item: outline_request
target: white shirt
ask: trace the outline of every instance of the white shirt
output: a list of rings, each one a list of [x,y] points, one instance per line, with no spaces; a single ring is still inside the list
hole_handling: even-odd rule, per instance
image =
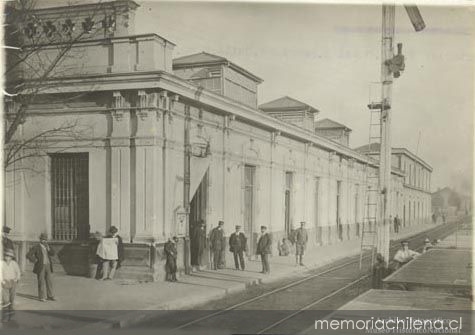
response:
[[[98,246],[96,254],[100,257],[105,260],[117,260],[118,258],[118,240],[115,236],[111,238],[103,238],[100,242]]]
[[[401,263],[405,263],[420,255],[419,253],[409,249],[405,250],[403,249],[399,249],[395,255],[394,258],[394,260],[399,262]]]
[[[17,281],[21,278],[21,273],[18,265],[16,261],[12,260],[8,263],[5,261],[1,261],[2,275],[2,280],[13,280]]]

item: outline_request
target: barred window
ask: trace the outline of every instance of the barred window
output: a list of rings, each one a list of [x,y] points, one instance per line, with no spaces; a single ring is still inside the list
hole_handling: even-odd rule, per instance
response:
[[[63,153],[59,154],[51,154],[51,173],[52,219],[52,235],[54,240],[83,240],[87,239],[89,232],[89,203],[88,170],[88,153]]]

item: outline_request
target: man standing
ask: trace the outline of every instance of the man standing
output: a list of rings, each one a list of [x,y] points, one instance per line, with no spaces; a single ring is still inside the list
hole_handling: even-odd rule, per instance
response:
[[[12,240],[8,238],[11,228],[6,226],[3,226],[2,235],[2,240],[3,250],[5,253],[5,250],[14,250],[14,245]],[[13,258],[14,260],[14,255]]]
[[[191,242],[191,250],[192,254],[191,261],[191,265],[195,267],[199,270],[202,264],[202,257],[204,250],[206,246],[206,227],[204,222],[200,219],[199,225],[194,227]]]
[[[248,251],[247,250],[247,239],[245,235],[241,230],[241,225],[236,225],[236,232],[232,233],[229,240],[230,250],[233,253],[235,265],[236,270],[239,270],[239,265],[241,266],[241,270],[245,270],[244,252]],[[238,260],[239,257],[239,262]]]
[[[267,232],[267,227],[265,226],[261,226],[261,235],[258,241],[257,248],[257,254],[261,256],[262,265],[262,269],[261,273],[270,274],[269,254],[271,254],[272,239],[271,237]]]
[[[16,292],[16,288],[19,280],[20,280],[21,274],[19,267],[15,260],[13,260],[14,255],[13,250],[9,249],[5,249],[3,255],[4,259],[1,263],[2,279],[2,322],[6,322],[10,320],[14,312],[14,304]]]
[[[217,270],[218,268],[222,268],[223,261],[222,258],[222,254],[224,250],[225,246],[225,240],[223,227],[225,222],[219,220],[218,226],[213,229],[210,234],[210,246],[213,256],[213,270]]]
[[[38,292],[39,300],[43,302],[47,299],[52,301],[56,300],[53,293],[53,288],[52,277],[53,267],[51,257],[55,254],[53,249],[48,245],[47,240],[47,236],[45,233],[41,233],[39,238],[40,240],[40,244],[35,246],[28,252],[27,257],[30,261],[34,263],[33,272],[37,275],[38,285]],[[46,287],[46,293],[45,290],[45,285]]]
[[[177,262],[176,264],[177,256],[177,249],[176,244],[178,243],[178,239],[175,235],[172,239],[169,239],[167,243],[166,242],[164,246],[164,250],[166,257],[166,265],[165,263],[166,276],[165,280],[167,281],[176,282],[177,280],[176,276],[177,268]]]
[[[395,234],[398,234],[399,232],[399,219],[397,214],[394,219],[394,230]]]
[[[122,238],[118,234],[118,230],[115,226],[111,226],[109,230],[109,234],[104,238],[100,242],[97,249],[97,255],[101,258],[102,270],[102,280],[113,280],[116,270],[120,267],[120,264],[123,260],[123,253],[124,255]]]
[[[296,230],[295,238],[296,248],[296,265],[301,264],[299,265],[304,266],[303,261],[303,257],[307,242],[308,242],[308,234],[305,228],[305,222],[301,222],[301,224],[300,228]]]
[[[435,224],[436,224],[436,220],[437,218],[435,213],[433,213],[432,216],[432,223]]]

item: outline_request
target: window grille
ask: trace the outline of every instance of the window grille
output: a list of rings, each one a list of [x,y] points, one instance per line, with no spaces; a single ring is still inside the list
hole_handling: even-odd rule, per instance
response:
[[[63,153],[63,154],[51,154],[51,179],[52,213],[52,235],[54,240],[84,240],[88,238],[89,230],[89,210],[88,165],[88,153]]]

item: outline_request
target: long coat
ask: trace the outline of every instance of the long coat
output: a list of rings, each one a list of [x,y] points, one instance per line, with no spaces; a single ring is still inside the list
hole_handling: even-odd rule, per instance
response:
[[[30,249],[26,256],[30,261],[34,263],[33,272],[33,273],[37,274],[41,272],[44,268],[43,255],[41,248],[42,248],[40,244],[38,244]],[[51,258],[51,256],[54,256],[55,254],[54,250],[50,247],[47,253],[49,261],[49,264],[51,272],[53,272],[53,266]]]
[[[211,250],[220,251],[224,250],[225,246],[225,241],[224,230],[222,229],[218,229],[218,227],[216,227],[211,231],[210,236],[210,246]]]
[[[230,252],[236,252],[247,251],[247,237],[242,232],[238,233],[234,232],[230,237],[229,240]]]
[[[176,273],[177,269],[177,263],[176,265],[177,255],[177,251],[175,243],[169,241],[167,242],[166,242],[164,246],[164,250],[166,257],[166,261],[165,268],[167,273]]]
[[[257,245],[257,249],[256,253],[259,254],[271,254],[272,238],[269,233],[266,233],[260,237]]]

